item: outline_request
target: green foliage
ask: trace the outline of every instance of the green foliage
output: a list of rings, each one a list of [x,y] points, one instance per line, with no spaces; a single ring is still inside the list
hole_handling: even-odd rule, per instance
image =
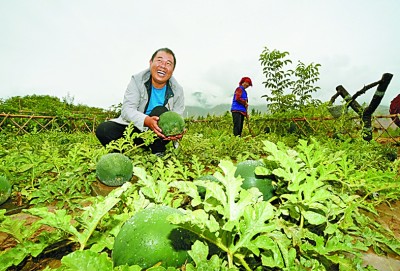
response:
[[[303,62],[299,61],[295,69],[293,74],[297,80],[293,81],[292,92],[296,97],[298,99],[296,105],[300,108],[302,108],[308,104],[315,105],[319,105],[320,101],[312,98],[312,94],[317,92],[321,88],[313,85],[319,80],[319,70],[320,64],[313,64],[305,65]]]
[[[177,183],[178,187],[193,197],[191,203],[193,210],[187,210],[185,216],[174,216],[172,221],[189,230],[218,247],[220,251],[219,255],[227,261],[228,267],[240,266],[247,270],[253,270],[261,266],[286,270],[305,270],[312,267],[321,270],[331,270],[336,264],[340,270],[358,270],[361,260],[361,252],[367,250],[373,240],[375,245],[383,250],[398,253],[400,242],[392,243],[393,237],[391,232],[382,239],[386,230],[361,212],[364,209],[370,209],[359,196],[355,195],[349,187],[337,186],[343,177],[341,169],[342,153],[331,153],[316,142],[309,144],[305,141],[301,141],[296,150],[288,148],[285,145],[264,141],[264,148],[267,153],[266,164],[273,165],[270,169],[262,167],[255,169],[258,175],[274,175],[278,180],[276,193],[277,201],[273,205],[259,200],[260,194],[255,190],[246,191],[241,188],[242,180],[234,177],[235,168],[232,163],[222,160],[220,166],[224,174],[217,172],[213,175],[220,181],[194,180],[195,184],[206,188],[205,199],[198,198],[195,189]],[[202,262],[209,262],[205,256]],[[354,257],[348,258],[349,253]]]
[[[242,137],[233,137],[231,130],[231,120],[226,117],[219,117],[213,122],[207,123],[198,122],[190,124],[188,128],[188,132],[180,142],[180,148],[178,149],[176,155],[189,164],[192,159],[192,155],[196,155],[200,162],[207,165],[209,167],[216,167],[222,158],[228,158],[234,160],[256,159],[260,156],[262,152],[257,143],[260,139],[258,136],[254,137],[249,134],[248,129],[244,132]],[[205,124],[208,128],[204,130]],[[262,133],[259,137],[263,137]]]
[[[172,206],[176,208],[180,207],[188,201],[188,196],[173,187],[173,183],[178,180],[186,180],[194,178],[194,175],[190,171],[188,167],[180,163],[175,157],[165,163],[159,158],[154,164],[146,165],[144,166],[155,169],[146,171],[144,167],[133,167],[134,175],[137,176],[138,180],[136,184],[140,189],[141,193],[153,203],[158,204]]]
[[[106,216],[110,220],[119,222],[117,223],[110,223],[110,234],[115,227],[119,229],[122,222],[126,220],[126,216],[116,216],[112,218],[109,216],[109,212],[120,200],[121,194],[126,191],[130,191],[131,184],[129,182],[113,191],[105,198],[101,198],[93,199],[92,206],[85,207],[79,216],[74,217],[74,222],[72,222],[72,216],[64,209],[56,210],[50,213],[47,207],[26,209],[26,212],[40,218],[28,227],[24,225],[24,221],[14,219],[8,216],[4,216],[4,210],[0,210],[0,231],[8,234],[14,237],[18,242],[16,246],[4,251],[0,252],[2,263],[1,270],[13,265],[17,265],[28,256],[36,257],[48,247],[68,238],[73,242],[79,243],[79,250],[83,251],[87,245],[91,245],[91,250],[96,253],[104,250],[105,247],[112,247],[112,243],[108,243],[110,239],[108,235],[100,234],[94,230],[100,225],[102,219]],[[43,225],[51,227],[52,231],[42,231],[34,238],[38,231]],[[72,257],[77,257],[82,254],[76,253],[67,257],[65,261]],[[121,217],[125,217],[122,221],[118,221]]]
[[[0,174],[0,205],[7,201],[11,194],[12,186],[11,184],[5,176],[1,176]]]
[[[29,119],[10,116],[4,117],[1,122],[1,129],[7,131],[17,133],[36,133],[40,131],[45,131],[49,129],[56,129],[66,131],[71,131],[76,129],[85,130],[97,125],[99,121],[103,121],[110,118],[118,116],[119,112],[117,107],[107,110],[100,108],[87,106],[82,104],[74,105],[72,97],[66,97],[61,100],[59,98],[47,95],[28,95],[23,97],[19,96],[15,96],[5,100],[0,100],[0,113],[15,115],[21,115],[36,116],[36,118]]]
[[[206,187],[206,192],[204,200],[201,200],[195,187],[184,187],[182,183],[177,182],[176,185],[193,197],[191,205],[196,208],[192,211],[188,210],[185,216],[174,216],[172,221],[179,224],[182,227],[195,233],[200,237],[216,246],[221,252],[225,254],[224,258],[228,261],[228,267],[233,268],[235,263],[244,266],[247,270],[251,270],[244,257],[249,253],[248,249],[253,249],[249,242],[253,238],[259,233],[264,231],[268,226],[264,225],[266,221],[273,218],[273,206],[264,201],[260,201],[261,194],[258,190],[254,188],[246,190],[241,187],[242,181],[241,177],[236,178],[234,175],[236,169],[232,163],[227,161],[221,161],[220,166],[224,175],[218,171],[214,175],[219,181],[219,183],[207,180],[195,180],[193,184]]]
[[[37,221],[33,223],[28,227],[24,226],[25,221],[20,219],[15,219],[5,215],[5,209],[0,209],[0,232],[6,233],[16,240],[17,244],[13,247],[0,252],[0,256],[2,260],[0,263],[0,270],[3,271],[7,270],[9,266],[17,265],[24,260],[27,256],[38,257],[48,245],[60,240],[61,236],[58,232],[50,232],[44,231],[33,240],[34,233],[40,228],[40,224]]]
[[[319,87],[313,85],[319,80],[319,70],[320,64],[312,64],[307,65],[300,61],[298,63],[294,70],[285,68],[288,64],[292,64],[291,60],[287,58],[289,54],[288,52],[281,52],[275,49],[271,51],[266,47],[265,47],[259,59],[263,68],[263,72],[266,79],[263,83],[267,89],[271,90],[271,95],[263,95],[269,103],[268,108],[271,113],[286,112],[292,110],[300,110],[309,104],[317,105],[321,102],[312,98],[312,94],[318,91]],[[292,93],[287,94],[288,90]]]
[[[104,216],[108,215],[109,211],[120,201],[120,195],[131,187],[130,183],[126,183],[126,184],[113,191],[104,199],[101,198],[95,199],[92,205],[83,208],[83,212],[79,216],[75,217],[77,225],[72,224],[71,221],[72,217],[64,209],[58,210],[53,213],[49,212],[46,208],[33,208],[26,211],[43,219],[37,222],[43,225],[47,225],[65,232],[71,235],[70,240],[80,243],[80,250],[84,250],[100,221]]]
[[[142,149],[141,147],[150,145],[157,137],[154,132],[149,130],[143,133],[134,132],[134,124],[131,122],[125,130],[122,138],[112,141],[106,146],[107,152],[117,152],[127,154],[125,155],[142,154]],[[139,140],[143,142],[141,144],[135,143]]]
[[[103,252],[104,253],[98,253],[88,250],[83,251],[79,250],[63,257],[62,261],[63,267],[59,270],[113,270],[113,266],[111,261],[109,259],[107,253]],[[140,271],[140,269],[137,270]]]
[[[73,105],[73,97],[66,96],[62,100],[56,97],[48,95],[33,95],[19,96],[14,96],[9,98],[5,100],[0,100],[0,112],[8,113],[13,114],[23,113],[39,115],[62,116],[67,116],[73,114],[73,112],[79,113],[84,115],[103,114],[115,114],[110,111],[107,111],[103,109],[79,104],[80,105]]]
[[[266,116],[253,116],[252,123],[257,135],[252,137],[246,130],[242,138],[232,136],[230,115],[188,123],[187,131],[176,150],[169,144],[165,159],[159,158],[132,144],[132,139],[143,136],[144,146],[155,139],[151,134],[128,134],[109,148],[120,149],[132,161],[135,181],[114,189],[106,196],[92,196],[92,183],[96,181],[96,161],[112,149],[102,147],[93,134],[53,132],[18,136],[5,133],[0,134],[0,175],[6,176],[13,185],[13,196],[20,195],[23,203],[32,206],[21,214],[35,216],[35,221],[28,225],[16,215],[6,214],[5,210],[0,210],[0,230],[16,243],[0,253],[0,270],[19,265],[26,260],[43,256],[47,250],[57,249],[57,244],[66,244],[74,251],[64,256],[58,270],[71,270],[78,266],[103,267],[108,270],[142,270],[137,266],[114,267],[110,256],[114,241],[124,223],[136,213],[152,205],[162,205],[181,209],[183,216],[169,216],[168,220],[192,232],[198,239],[188,252],[193,261],[185,265],[186,270],[328,270],[335,268],[342,270],[369,270],[361,267],[362,252],[373,247],[378,253],[390,253],[400,255],[400,241],[392,233],[375,222],[377,213],[373,205],[399,199],[399,161],[392,157],[397,147],[364,141],[344,132],[342,137],[334,139],[321,132],[316,138],[300,136],[304,127],[289,132],[289,124],[281,134],[278,127],[267,133],[262,133]],[[265,202],[258,188],[243,189],[243,177],[235,175],[239,162],[252,159],[262,161],[264,166],[255,168],[255,175],[274,179],[274,197]],[[340,118],[334,120],[330,128],[337,125],[343,130],[347,125]],[[178,270],[174,267],[157,266],[151,270]],[[213,180],[200,177],[209,175]]]
[[[98,156],[103,153],[103,150],[95,147],[99,143],[93,141],[93,137],[77,133],[73,135],[54,132],[51,133],[28,135],[17,137],[11,134],[4,137],[3,142],[0,146],[0,170],[13,184],[14,190],[19,192],[24,200],[36,205],[49,204],[53,202],[58,206],[62,207],[67,205],[72,208],[79,205],[79,201],[86,197],[90,192],[90,183],[96,179],[94,172],[95,162]]]

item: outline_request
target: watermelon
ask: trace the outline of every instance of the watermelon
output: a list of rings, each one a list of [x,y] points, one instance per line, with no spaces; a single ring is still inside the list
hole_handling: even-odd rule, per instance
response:
[[[126,156],[120,153],[110,153],[102,156],[99,160],[96,165],[96,175],[99,180],[104,184],[108,186],[120,186],[124,183],[129,181],[133,175],[133,165],[130,159]]]
[[[164,267],[173,267],[178,268],[185,264],[190,258],[188,252],[193,242],[193,234],[181,228],[177,225],[172,224],[166,219],[169,215],[182,212],[174,208],[166,206],[156,206],[150,208],[144,209],[138,212],[125,222],[115,239],[112,254],[112,258],[115,266],[124,265],[138,265],[143,268],[146,269],[158,264]]]
[[[248,189],[252,187],[256,187],[263,195],[263,200],[267,201],[268,200],[273,197],[274,193],[274,188],[272,184],[272,180],[263,176],[257,176],[254,172],[257,167],[266,165],[260,160],[247,160],[237,164],[237,168],[235,172],[235,177],[241,176],[244,180],[241,188]]]
[[[171,136],[181,134],[184,132],[185,126],[185,122],[183,117],[179,114],[175,112],[171,111],[168,111],[163,113],[159,116],[158,125],[162,130],[162,133],[166,136]]]

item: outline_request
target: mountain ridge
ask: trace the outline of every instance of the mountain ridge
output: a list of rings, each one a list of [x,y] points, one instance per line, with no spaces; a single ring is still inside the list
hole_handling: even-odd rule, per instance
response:
[[[212,107],[192,106],[193,105],[187,106],[186,107],[184,113],[184,117],[205,117],[209,115],[210,116],[219,116],[223,115],[228,112],[229,114],[231,105],[229,104],[221,104]],[[377,109],[375,110],[374,115],[389,115],[389,106],[383,105],[379,105]],[[250,114],[254,109],[257,112],[263,113],[267,113],[267,105],[252,105],[254,106],[249,105],[249,110]]]
[[[229,104],[221,104],[212,107],[192,106],[186,106],[184,113],[185,118],[186,117],[198,117],[200,116],[205,117],[208,115],[213,116],[219,116],[223,115],[227,112],[230,112],[231,105]],[[250,106],[249,104],[249,112],[251,112],[254,110],[263,113],[267,113],[267,105],[258,105]]]

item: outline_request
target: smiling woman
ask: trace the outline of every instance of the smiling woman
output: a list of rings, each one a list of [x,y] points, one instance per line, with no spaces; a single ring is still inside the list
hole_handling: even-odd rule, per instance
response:
[[[150,61],[150,66],[152,77],[152,83],[154,87],[159,89],[164,87],[169,79],[172,75],[175,68],[176,63],[176,59],[174,53],[169,48],[163,48],[156,51],[153,55]]]
[[[130,123],[134,123],[134,128],[133,132],[140,133],[150,129],[157,135],[157,139],[149,146],[153,154],[163,156],[166,150],[166,145],[172,140],[177,140],[182,138],[183,134],[178,134],[171,136],[163,134],[162,130],[158,125],[159,115],[166,111],[172,111],[180,115],[184,113],[184,100],[183,89],[174,78],[172,75],[175,68],[176,62],[175,54],[169,48],[161,48],[154,52],[149,62],[150,66],[149,68],[133,76],[126,90],[120,116],[118,118],[107,121],[99,125],[95,134],[104,147],[112,141],[122,138],[126,129]],[[135,138],[133,142],[137,145],[142,145],[147,148],[141,138]]]

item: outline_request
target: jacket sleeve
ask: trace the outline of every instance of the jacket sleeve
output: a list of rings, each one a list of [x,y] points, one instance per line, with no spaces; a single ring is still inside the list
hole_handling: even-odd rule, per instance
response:
[[[171,86],[173,90],[174,94],[173,103],[171,110],[183,116],[184,110],[185,110],[184,93],[183,88],[173,77],[169,80],[171,81]]]
[[[123,120],[129,123],[133,122],[136,127],[142,131],[149,129],[146,127],[144,127],[144,121],[146,117],[144,113],[139,110],[146,106],[142,103],[147,103],[141,93],[140,88],[145,86],[139,85],[141,81],[137,81],[133,75],[129,84],[126,91],[124,97],[121,112],[121,116]]]

